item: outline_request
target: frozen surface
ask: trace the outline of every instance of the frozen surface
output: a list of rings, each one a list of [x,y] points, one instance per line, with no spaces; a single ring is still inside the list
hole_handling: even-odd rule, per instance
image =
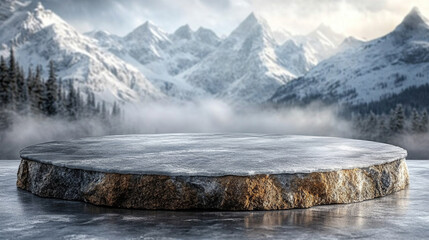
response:
[[[40,198],[28,192],[17,189],[15,185],[19,161],[0,161],[0,239],[7,239],[170,239],[259,239],[263,238],[276,239],[290,238],[295,239],[329,239],[338,238],[342,239],[359,238],[384,239],[428,239],[429,209],[429,161],[407,161],[410,174],[410,185],[409,189],[381,198],[354,204],[321,206],[304,209],[277,211],[235,212],[155,211],[133,210],[98,207],[80,202]]]
[[[21,158],[73,168],[106,172],[124,173],[199,176],[246,175],[264,174],[302,173],[320,171],[327,171],[365,167],[401,159],[406,157],[406,151],[398,147],[374,142],[338,138],[303,136],[242,134],[156,134],[152,135],[130,135],[98,137],[66,141],[45,143],[28,147],[21,151]]]

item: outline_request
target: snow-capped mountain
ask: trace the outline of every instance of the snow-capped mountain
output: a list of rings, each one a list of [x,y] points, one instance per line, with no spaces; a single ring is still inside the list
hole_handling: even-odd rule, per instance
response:
[[[29,1],[25,1],[9,0],[4,0],[0,1],[0,24],[7,19],[15,12],[29,5],[30,3]]]
[[[153,62],[157,60],[163,59],[163,50],[172,43],[168,37],[167,33],[162,30],[149,21],[147,21],[142,25],[137,28],[126,36],[125,36],[123,40],[124,44],[130,55],[140,62],[142,64],[147,64]]]
[[[276,49],[277,54],[281,62],[285,66],[298,77],[303,75],[306,73],[320,62],[328,58],[338,51],[341,44],[345,37],[342,35],[335,32],[329,27],[323,24],[307,35],[292,36]]]
[[[218,97],[240,102],[261,102],[271,96],[278,87],[295,77],[295,74],[287,70],[287,66],[283,66],[276,55],[277,44],[272,35],[271,29],[265,21],[261,18],[256,16],[252,13],[225,39],[222,42],[219,47],[200,62],[182,75],[190,84],[203,89],[209,93]]]
[[[352,36],[345,38],[344,40],[337,48],[335,52],[338,53],[347,50],[351,48],[355,48],[359,47],[365,43],[366,41],[362,39],[357,38]]]
[[[414,8],[397,27],[394,31],[385,36],[344,50],[329,59],[324,61],[310,71],[303,77],[290,82],[278,90],[271,100],[275,102],[306,101],[314,99],[319,99],[354,105],[377,101],[393,94],[397,94],[412,86],[417,87],[429,83],[429,22],[421,14],[418,9]]]
[[[170,37],[173,43],[166,51],[168,54],[168,58],[166,62],[168,71],[172,75],[176,75],[191,67],[199,62],[215,49],[219,44],[220,40],[215,33],[208,29],[200,28],[196,31],[192,31],[189,25],[184,25],[176,30]]]
[[[342,35],[335,32],[328,26],[322,24],[313,31],[306,35],[300,36],[293,36],[289,41],[284,43],[280,48],[279,52],[283,52],[291,46],[291,40],[302,49],[302,53],[306,59],[308,66],[307,71],[318,64],[320,62],[326,59],[335,54],[338,47],[344,40],[345,36]]]
[[[327,27],[322,25],[314,31],[305,36],[293,36],[285,30],[273,32],[264,19],[252,13],[226,38],[221,41],[212,30],[201,28],[194,32],[188,25],[181,26],[174,33],[169,34],[150,22],[145,23],[123,38],[101,31],[86,34],[95,39],[98,45],[114,54],[137,68],[156,86],[167,95],[182,99],[191,99],[197,97],[213,96],[227,99],[234,102],[249,102],[256,103],[265,101],[274,93],[277,88],[292,79],[303,75],[312,68],[320,61],[332,54],[344,38]],[[278,43],[287,40],[282,45]]]
[[[272,34],[277,43],[280,45],[284,43],[288,40],[290,40],[293,36],[290,32],[284,29],[276,29],[278,30],[274,30]]]
[[[251,14],[225,39],[220,39],[213,31],[203,28],[194,31],[187,25],[180,27],[173,33],[169,34],[149,21],[138,27],[126,36],[122,37],[103,31],[95,31],[82,35],[50,10],[45,10],[43,6],[11,0],[6,0],[0,3],[0,54],[7,56],[11,46],[15,49],[18,61],[25,67],[38,65],[47,66],[51,59],[57,64],[58,76],[65,81],[72,79],[83,92],[93,91],[99,99],[111,102],[116,99],[127,101],[134,101],[163,98],[167,95],[174,98],[185,100],[208,96],[222,98],[235,102],[244,102],[257,103],[266,101],[277,88],[290,80],[303,75],[321,60],[330,55],[339,44],[342,37],[323,25],[306,36],[295,37],[284,31],[273,33],[264,19]],[[283,45],[279,45],[278,41],[285,41]]]
[[[0,54],[5,56],[9,54],[10,47],[14,48],[17,61],[24,67],[41,65],[45,68],[52,59],[55,63],[58,75],[63,81],[73,80],[76,87],[80,88],[83,93],[93,91],[98,99],[112,102],[116,100],[127,101],[138,101],[146,99],[155,99],[163,97],[163,94],[148,81],[137,69],[121,60],[112,54],[102,50],[96,45],[92,39],[82,35],[53,12],[45,9],[40,3],[36,7],[32,5],[21,11],[16,11],[5,20],[0,26],[0,43],[3,44]]]
[[[204,95],[204,91],[190,85],[177,75],[198,63],[216,48],[220,44],[220,40],[213,31],[203,28],[194,31],[187,25],[180,27],[172,34],[167,33],[152,23],[148,21],[123,38],[103,31],[98,31],[87,33],[87,36],[94,38],[100,47],[109,51],[125,61],[131,64],[141,71],[149,80],[163,92],[169,96],[181,99],[191,99],[197,96]]]

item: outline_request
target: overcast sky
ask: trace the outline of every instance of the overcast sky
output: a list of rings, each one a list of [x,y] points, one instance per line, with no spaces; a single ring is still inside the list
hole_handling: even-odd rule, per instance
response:
[[[150,20],[168,32],[172,32],[178,27],[187,23],[194,29],[203,26],[211,29],[221,36],[229,34],[249,13],[254,12],[266,19],[273,29],[278,29],[282,28],[296,34],[306,34],[323,22],[332,27],[335,31],[358,37],[370,39],[384,35],[393,29],[413,7],[417,6],[424,15],[429,16],[429,0],[41,0],[45,7],[53,10],[59,15],[83,32],[96,29],[105,30],[120,35],[124,35],[145,21]]]

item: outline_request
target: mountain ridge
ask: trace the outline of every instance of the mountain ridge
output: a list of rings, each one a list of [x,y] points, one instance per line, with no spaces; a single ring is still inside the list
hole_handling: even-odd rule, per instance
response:
[[[347,49],[322,62],[302,77],[291,82],[278,89],[271,99],[272,102],[280,103],[285,102],[319,100],[349,105],[357,105],[377,101],[390,95],[399,93],[412,86],[420,86],[428,83],[427,76],[429,69],[429,29],[427,22],[418,9],[414,8],[394,30],[383,37],[359,44],[358,46]]]
[[[0,54],[6,57],[8,56],[10,47],[14,48],[17,59],[25,69],[37,65],[48,66],[49,61],[54,61],[60,78],[64,81],[73,80],[76,87],[80,87],[83,92],[92,91],[100,101],[112,102],[116,100],[125,101],[137,101],[162,98],[163,94],[156,89],[145,77],[132,66],[110,54],[103,51],[90,39],[81,34],[51,11],[44,8],[39,2],[35,8],[16,11],[0,25],[0,41],[3,45]]]

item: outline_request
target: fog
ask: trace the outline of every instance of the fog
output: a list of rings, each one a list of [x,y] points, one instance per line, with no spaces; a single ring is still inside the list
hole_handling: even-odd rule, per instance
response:
[[[317,135],[352,137],[350,124],[336,117],[338,109],[317,104],[313,104],[303,108],[291,108],[277,109],[257,107],[244,109],[231,106],[225,102],[214,100],[208,100],[195,103],[173,104],[163,104],[157,103],[137,105],[128,105],[123,107],[123,113],[120,119],[108,127],[99,120],[93,119],[87,119],[71,122],[66,120],[15,116],[13,126],[1,136],[0,159],[19,159],[19,150],[26,146],[42,142],[75,138],[89,136],[98,136],[112,134],[174,133],[201,132],[213,133],[218,132],[226,133],[231,132],[256,133]]]
[[[293,107],[276,109],[269,107],[233,107],[228,103],[216,100],[206,100],[194,103],[169,104],[151,103],[123,106],[123,112],[121,117],[109,123],[99,119],[86,119],[75,121],[47,118],[15,115],[12,127],[0,135],[0,159],[18,159],[20,149],[30,145],[48,141],[63,140],[91,136],[99,136],[117,134],[136,134],[185,133],[233,133],[237,132],[246,133],[287,134],[329,136],[356,138],[360,135],[355,132],[352,123],[338,116],[339,108],[315,103],[305,107]],[[427,146],[429,142],[429,134],[404,134],[389,140],[393,144],[405,148],[409,154],[408,159],[429,159],[429,150]]]
[[[429,134],[427,133],[425,134],[404,134],[400,136],[399,136],[392,140],[391,144],[399,146],[407,150],[408,152],[408,159],[415,159],[428,160],[429,158]]]

